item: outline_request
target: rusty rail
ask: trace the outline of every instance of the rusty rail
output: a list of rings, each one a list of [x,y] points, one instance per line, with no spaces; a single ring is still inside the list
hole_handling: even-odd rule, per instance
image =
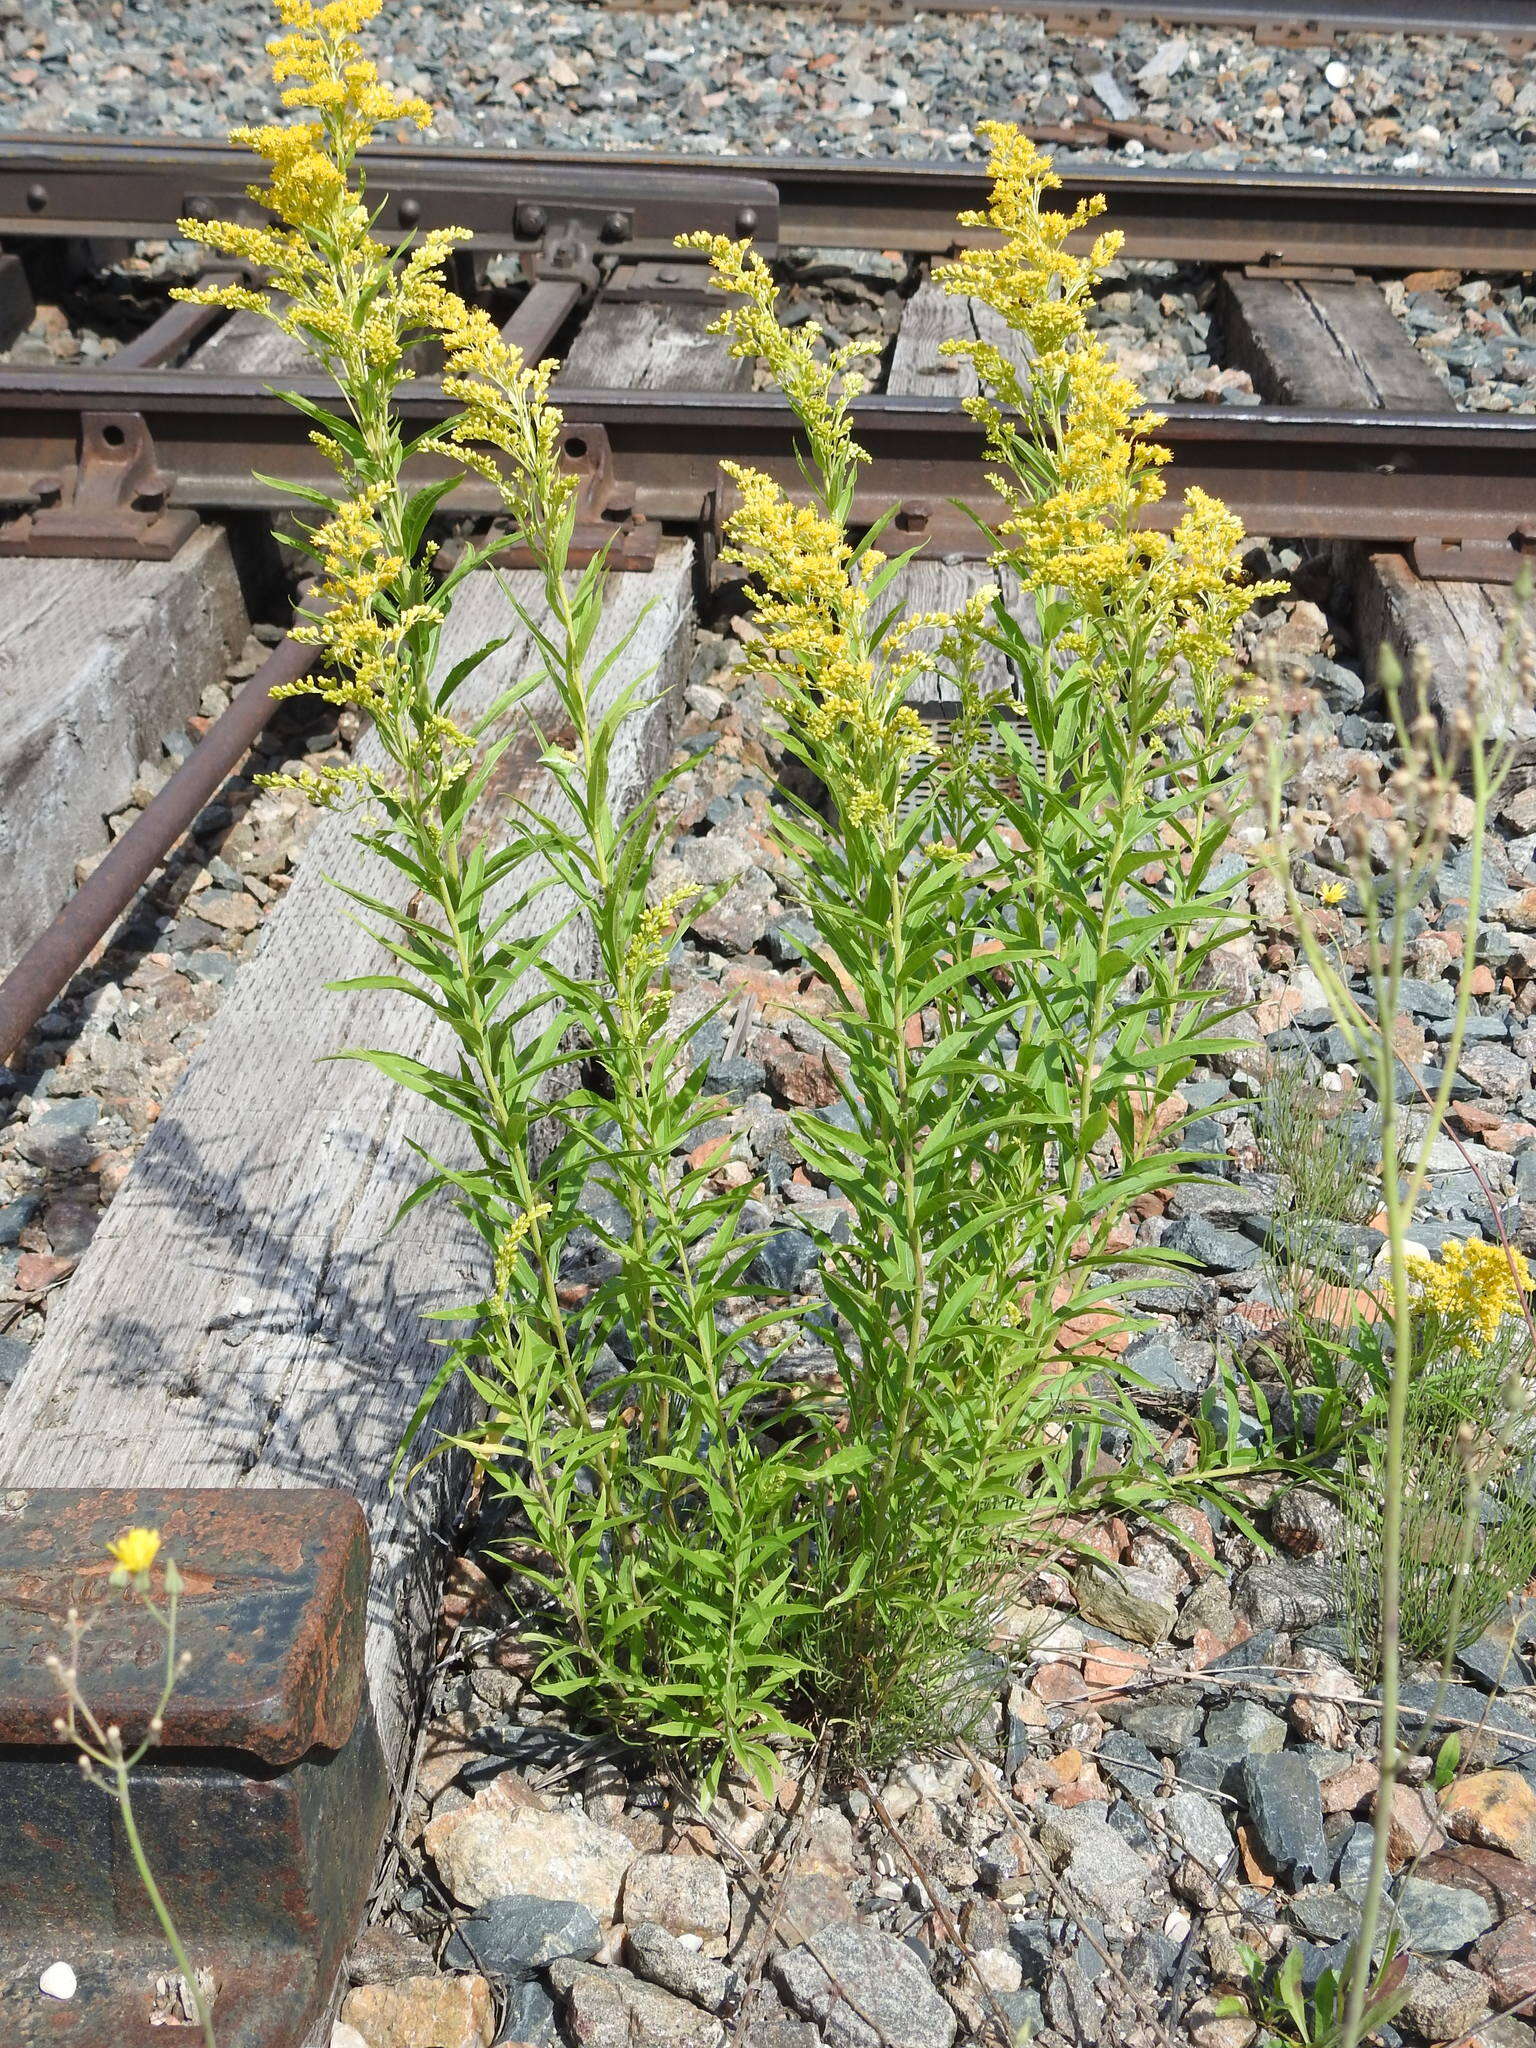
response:
[[[249,679],[182,764],[0,983],[0,1063],[8,1059],[134,898],[227,777],[242,760],[277,708],[276,690],[304,677],[317,659],[318,649],[288,636]]]
[[[1352,413],[1294,407],[1221,408],[1175,404],[1160,409],[1179,487],[1198,485],[1225,498],[1252,532],[1410,547],[1423,540],[1507,551],[1525,547],[1536,530],[1536,415]],[[170,505],[208,514],[274,510],[288,502],[268,476],[320,486],[331,480],[304,420],[259,378],[166,370],[116,372],[110,364],[85,371],[0,371],[0,499],[23,511],[35,502],[38,479],[54,484],[76,467],[84,418],[117,414],[144,422]],[[616,478],[632,508],[650,519],[699,523],[717,496],[722,450],[799,486],[790,410],[777,394],[562,390],[568,453]],[[978,429],[957,400],[876,395],[856,404],[856,432],[874,457],[855,515],[865,519],[893,500],[918,509],[936,545],[975,548],[971,524],[948,501],[990,510]],[[445,415],[449,405],[434,382],[422,380],[400,387],[401,414],[417,428]],[[488,485],[471,475],[445,505],[478,516],[501,509]],[[330,388],[321,377],[290,378],[291,387],[323,402]],[[1178,495],[1172,492],[1154,517],[1177,517]],[[1499,574],[1467,553],[1467,574]]]
[[[1039,20],[1048,32],[1106,37],[1133,20],[1223,28],[1253,35],[1258,42],[1296,47],[1330,44],[1338,34],[1433,34],[1492,37],[1514,55],[1536,49],[1536,9],[1525,0],[1340,0],[1318,0],[1299,10],[1287,0],[812,0],[838,20],[906,21],[921,9],[969,13],[999,13]],[[665,13],[677,11],[683,0],[608,0],[613,8]],[[768,4],[800,5],[804,0],[768,0]]]
[[[688,227],[715,227],[771,245],[895,248],[932,253],[977,236],[957,228],[955,215],[985,198],[985,176],[977,163],[860,159],[615,154],[383,147],[365,157],[373,186],[387,195],[380,231],[400,233],[455,223],[469,227],[479,250],[536,251],[554,217],[575,214],[602,246],[635,257],[670,254],[673,233]],[[1224,263],[1326,262],[1379,271],[1420,267],[1520,271],[1536,268],[1536,185],[1526,181],[1131,169],[1112,163],[1064,173],[1067,202],[1102,190],[1132,254]],[[251,171],[242,153],[224,145],[157,140],[141,144],[9,135],[0,139],[0,236],[161,236],[189,213],[261,217],[245,193]]]
[[[383,201],[377,227],[384,238],[397,238],[452,224],[472,229],[475,248],[527,252],[540,248],[551,226],[574,226],[601,248],[639,257],[671,254],[675,234],[696,227],[751,237],[771,248],[777,236],[776,197],[772,181],[727,159],[694,161],[681,168],[671,160],[421,148],[368,151],[364,161],[375,201]],[[136,237],[172,234],[179,219],[217,217],[259,221],[268,216],[247,194],[252,174],[248,153],[224,144],[163,140],[123,143],[59,136],[0,135],[0,237]]]

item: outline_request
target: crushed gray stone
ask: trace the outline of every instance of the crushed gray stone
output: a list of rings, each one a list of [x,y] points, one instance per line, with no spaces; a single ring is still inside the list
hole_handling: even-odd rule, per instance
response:
[[[1175,131],[1178,164],[1190,168],[1348,169],[1404,175],[1528,176],[1536,124],[1536,83],[1493,43],[1476,37],[1341,35],[1332,46],[1280,49],[1238,31],[1133,22],[1094,38],[1052,31],[1030,15],[918,13],[903,22],[830,25],[822,8],[756,7],[714,0],[661,15],[536,0],[478,0],[432,17],[429,37],[411,0],[389,0],[369,45],[389,79],[432,103],[438,142],[531,148],[678,149],[717,157],[742,152],[979,158],[978,120],[985,114],[1053,127],[1109,116],[1153,125],[1121,143],[1090,125],[1081,146],[1060,147],[1063,163],[1155,157],[1159,129]],[[263,17],[227,0],[136,0],[105,10],[86,0],[60,0],[43,14],[14,0],[0,14],[0,124],[19,128],[208,135],[271,116]]]

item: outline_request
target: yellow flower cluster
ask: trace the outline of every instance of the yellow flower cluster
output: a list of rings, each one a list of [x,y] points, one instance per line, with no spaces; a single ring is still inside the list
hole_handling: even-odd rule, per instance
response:
[[[988,120],[977,127],[990,147],[989,173],[994,187],[986,210],[962,212],[959,224],[992,231],[1002,237],[1001,247],[966,250],[936,274],[946,291],[987,301],[1042,354],[1057,349],[1083,331],[1083,311],[1106,264],[1117,255],[1124,238],[1117,230],[1098,235],[1086,260],[1066,250],[1066,240],[1106,210],[1102,195],[1082,201],[1067,215],[1045,210],[1039,205],[1042,193],[1060,188],[1062,181],[1047,156],[1013,125]]]
[[[920,627],[949,627],[948,615],[915,615],[892,629],[876,652],[869,644],[867,582],[884,559],[871,549],[856,560],[843,525],[812,506],[795,504],[771,477],[728,461],[722,465],[741,495],[730,518],[724,559],[746,568],[761,638],[750,650],[758,669],[780,681],[790,721],[820,746],[836,738],[837,752],[828,755],[841,786],[833,791],[846,818],[866,825],[890,816],[901,775],[926,742],[921,720],[905,699],[908,687],[926,660],[906,643]]]
[[[315,607],[293,628],[293,637],[324,650],[326,673],[292,687],[292,693],[314,692],[380,720],[395,719],[407,708],[423,762],[433,769],[471,744],[469,737],[419,693],[424,647],[432,644],[444,621],[442,601],[399,603],[409,567],[389,529],[395,498],[388,483],[376,482],[338,505],[331,519],[311,531],[310,544],[322,565]],[[299,788],[315,802],[329,807],[377,785],[368,769],[355,764],[287,779],[286,786]]]
[[[505,1297],[510,1291],[518,1255],[522,1246],[541,1221],[552,1213],[550,1203],[535,1203],[514,1220],[498,1237],[493,1257],[493,1288],[498,1296]]]
[[[423,443],[423,448],[446,455],[483,475],[497,488],[519,526],[530,529],[545,521],[554,524],[573,518],[579,486],[575,475],[561,469],[564,417],[549,399],[550,384],[558,365],[553,359],[529,366],[519,350],[503,341],[495,324],[484,311],[455,300],[456,314],[440,327],[445,355],[443,391],[463,409],[442,435]],[[493,461],[477,444],[488,444],[509,458],[509,469]]]
[[[378,13],[383,0],[332,0],[316,7],[310,0],[277,0],[278,15],[290,33],[267,44],[277,82],[296,77],[301,82],[282,94],[285,106],[317,109],[332,123],[332,141],[342,143],[348,158],[367,143],[376,124],[409,119],[425,129],[433,118],[430,107],[417,96],[399,94],[379,84],[376,70],[354,38]]]
[[[238,282],[180,292],[181,298],[264,314],[303,344],[334,378],[357,430],[355,438],[317,429],[310,436],[341,476],[345,495],[309,542],[322,563],[321,604],[298,633],[324,648],[329,672],[321,691],[378,719],[405,712],[428,765],[440,769],[468,741],[431,703],[422,680],[443,615],[402,538],[403,497],[396,443],[387,428],[390,394],[410,372],[410,351],[426,337],[442,343],[445,391],[465,409],[437,435],[417,445],[490,477],[523,528],[551,529],[572,518],[577,482],[561,470],[562,418],[547,398],[553,363],[528,367],[482,311],[468,307],[444,282],[445,264],[467,231],[448,227],[424,234],[398,256],[374,237],[356,157],[382,121],[430,119],[426,104],[383,87],[354,37],[377,13],[381,0],[276,0],[287,34],[269,45],[277,78],[297,80],[283,98],[314,117],[291,124],[236,129],[232,138],[264,159],[269,179],[249,191],[277,216],[277,225],[183,221],[181,231],[266,273],[266,291]],[[343,768],[292,779],[317,801],[331,803],[376,785],[365,769]],[[485,452],[484,443],[503,451],[505,467]]]
[[[1288,594],[1289,585],[1281,580],[1250,582],[1244,579],[1239,552],[1245,537],[1241,520],[1219,500],[1192,484],[1184,492],[1185,510],[1169,538],[1141,535],[1148,562],[1148,610],[1165,624],[1172,652],[1185,658],[1197,675],[1213,671],[1230,656],[1236,624],[1257,599]]]
[[[382,0],[333,0],[317,7],[308,0],[277,0],[279,16],[291,32],[269,43],[275,77],[300,80],[283,95],[285,105],[310,110],[318,119],[235,128],[230,140],[251,149],[267,165],[267,182],[249,187],[251,197],[275,214],[281,226],[183,220],[180,233],[267,273],[271,293],[236,283],[186,289],[174,295],[189,301],[269,314],[289,333],[303,340],[344,386],[373,375],[400,376],[407,348],[463,309],[442,283],[442,266],[463,230],[437,230],[421,238],[399,266],[372,236],[361,176],[353,184],[354,161],[382,123],[407,119],[425,127],[432,114],[425,102],[383,87],[354,37],[377,12]]]
[[[778,293],[770,269],[748,242],[701,231],[676,237],[678,247],[702,251],[711,261],[711,287],[737,300],[711,326],[709,331],[728,337],[732,356],[762,360],[796,413],[812,443],[831,471],[850,476],[857,464],[870,458],[854,439],[847,405],[868,388],[868,380],[854,367],[861,358],[878,352],[878,344],[857,339],[823,355],[816,353],[823,331],[814,320],[786,330],[776,317]]]
[[[878,630],[869,618],[871,581],[886,559],[874,549],[855,550],[846,536],[858,466],[869,458],[854,438],[851,404],[868,386],[855,364],[873,345],[855,342],[825,353],[814,321],[786,330],[777,317],[777,288],[768,267],[746,241],[701,233],[678,237],[679,246],[702,251],[710,258],[712,286],[735,301],[710,330],[728,337],[732,355],[763,361],[799,421],[821,480],[821,502],[798,505],[766,474],[727,461],[722,466],[741,497],[728,519],[725,559],[746,568],[762,638],[752,645],[757,668],[777,681],[789,726],[814,747],[845,824],[884,829],[891,824],[906,773],[928,744],[922,721],[905,699],[913,679],[936,659],[911,644],[918,631],[934,627],[951,653],[975,638],[989,593],[980,593],[962,621],[947,614],[915,615]]]
[[[639,982],[648,983],[665,961],[680,912],[697,899],[698,890],[685,884],[671,891],[643,910],[626,949],[625,966],[629,975]]]
[[[618,987],[619,1001],[631,1018],[637,1040],[661,1032],[670,1011],[670,997],[665,982],[659,979],[664,968],[680,913],[699,900],[699,890],[687,885],[674,889],[642,911],[625,947]]]
[[[1474,1239],[1446,1242],[1437,1260],[1418,1247],[1410,1247],[1409,1258],[1421,1312],[1431,1313],[1456,1332],[1485,1346],[1493,1341],[1506,1317],[1521,1314],[1533,1281],[1524,1257],[1517,1251]]]
[[[1044,208],[1041,197],[1062,183],[1045,156],[1008,124],[986,123],[993,191],[987,209],[962,216],[963,223],[997,232],[1001,246],[969,250],[935,274],[945,290],[985,301],[1027,340],[1031,353],[1027,377],[994,345],[980,340],[945,343],[945,352],[970,358],[983,390],[965,404],[986,430],[989,453],[1007,472],[991,478],[1008,508],[999,528],[1005,559],[1028,588],[1065,590],[1088,624],[1117,617],[1157,633],[1200,674],[1226,658],[1237,619],[1257,596],[1280,593],[1281,585],[1243,586],[1240,576],[1241,523],[1216,500],[1195,488],[1186,493],[1186,510],[1170,537],[1142,529],[1140,516],[1163,496],[1168,450],[1148,438],[1163,421],[1141,409],[1138,390],[1086,328],[1093,287],[1121,244],[1117,234],[1099,234],[1085,259],[1066,250],[1065,241],[1102,211],[1102,200],[1083,201],[1065,215]]]

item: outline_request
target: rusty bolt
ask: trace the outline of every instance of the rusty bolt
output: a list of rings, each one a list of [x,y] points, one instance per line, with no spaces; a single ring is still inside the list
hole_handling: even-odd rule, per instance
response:
[[[674,266],[668,266],[657,269],[657,281],[664,285],[674,285],[680,282],[680,271]]]
[[[44,508],[58,505],[62,498],[63,488],[62,481],[58,476],[49,474],[36,478],[33,484],[33,493],[37,500],[39,507]]]
[[[736,232],[739,237],[751,237],[756,233],[758,225],[758,215],[755,208],[748,206],[739,209],[736,218]]]
[[[548,216],[544,207],[531,204],[521,204],[516,208],[514,216],[514,230],[520,237],[535,238],[543,235],[548,225]]]
[[[26,194],[26,202],[29,209],[34,212],[40,212],[46,209],[49,202],[49,196],[46,186],[40,183],[34,183],[28,187]]]
[[[931,515],[929,505],[918,500],[900,506],[895,521],[899,529],[908,533],[923,533],[928,529]]]
[[[422,209],[420,201],[412,196],[400,200],[397,211],[401,225],[408,228],[415,226],[421,219]]]
[[[605,243],[620,243],[630,239],[632,230],[630,219],[626,214],[620,211],[615,211],[608,214],[602,223],[601,238]]]

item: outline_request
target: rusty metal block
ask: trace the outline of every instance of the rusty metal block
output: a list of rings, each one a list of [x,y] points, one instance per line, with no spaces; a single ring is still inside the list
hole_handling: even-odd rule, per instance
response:
[[[328,1490],[48,1490],[0,1493],[0,2040],[9,2048],[166,2048],[166,2025],[184,2024],[175,1969],[134,1869],[115,1803],[84,1779],[52,1728],[60,1697],[44,1658],[64,1649],[62,1616],[74,1604],[88,1621],[80,1656],[81,1688],[102,1723],[117,1721],[131,1741],[155,1706],[165,1639],[136,1603],[108,1585],[107,1541],[132,1524],[156,1527],[184,1575],[178,1643],[191,1654],[167,1715],[164,1741],[134,1772],[134,1811],[150,1862],[196,1970],[212,1992],[220,2048],[297,2048],[330,2001],[342,1958],[362,1916],[390,1798],[364,1682],[363,1648],[369,1560],[365,1519],[352,1497]],[[68,2001],[43,1995],[38,1977],[56,1961],[72,1966],[78,1989]]]
[[[0,525],[0,554],[50,558],[170,560],[200,524],[196,512],[168,505],[173,479],[158,466],[148,428],[141,414],[125,411],[82,414],[79,455],[70,492],[61,477],[47,476],[34,480],[32,507]]]

